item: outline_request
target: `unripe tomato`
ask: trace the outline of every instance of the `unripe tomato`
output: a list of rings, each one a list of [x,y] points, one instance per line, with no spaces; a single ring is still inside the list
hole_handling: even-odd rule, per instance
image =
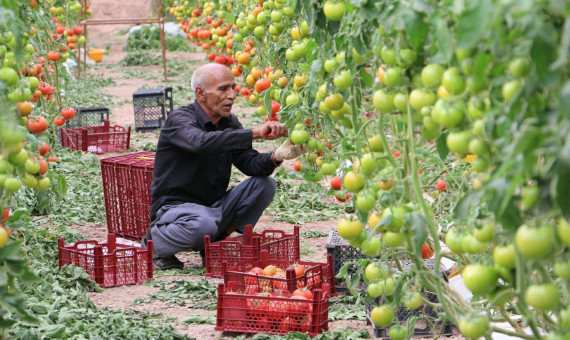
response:
[[[570,260],[567,260],[563,261],[559,261],[555,262],[553,267],[555,275],[566,280],[570,280]]]
[[[4,227],[0,225],[0,248],[3,248],[6,244],[8,240],[9,236],[7,231]]]
[[[550,311],[556,309],[560,303],[560,294],[557,288],[554,284],[550,283],[543,284],[539,284],[533,285],[527,288],[525,292],[525,300],[528,304],[536,309],[543,311]]]
[[[389,326],[392,322],[395,316],[395,314],[391,306],[387,305],[377,306],[372,309],[370,313],[370,317],[373,323],[378,327],[385,327]]]
[[[471,133],[467,129],[466,131],[452,132],[449,133],[446,139],[447,146],[450,151],[462,154],[466,154],[468,151],[468,145]]]
[[[444,69],[441,65],[437,64],[429,64],[423,68],[421,74],[421,78],[424,86],[428,87],[437,86],[440,82]]]
[[[356,206],[358,210],[365,213],[373,209],[376,202],[375,197],[367,192],[362,191],[357,194],[356,199]]]
[[[559,218],[559,223],[557,229],[557,234],[561,241],[565,243],[568,246],[570,246],[570,224],[563,218]]]
[[[465,89],[465,79],[460,75],[458,69],[455,67],[453,67],[448,69],[443,73],[442,78],[442,84],[447,91],[452,94],[462,94]]]
[[[490,242],[493,238],[495,229],[493,224],[491,223],[485,223],[479,228],[477,228],[473,231],[473,235],[476,237],[479,242]]]
[[[488,329],[488,321],[487,317],[481,315],[479,316],[466,317],[459,321],[459,329],[462,335],[470,339],[477,339],[485,335]]]
[[[388,93],[387,93],[383,90],[379,90],[374,93],[373,98],[373,103],[375,107],[375,108],[381,112],[391,112],[395,110],[394,102],[394,98],[392,94]]]
[[[332,111],[340,110],[343,106],[345,102],[344,101],[344,97],[339,93],[335,93],[326,97],[324,101],[326,106]]]
[[[414,310],[420,307],[422,303],[422,301],[421,294],[417,292],[412,292],[405,297],[403,302],[405,307],[409,309]]]
[[[522,58],[516,58],[516,59],[510,62],[508,68],[510,73],[519,78],[525,77],[529,73],[531,65],[528,59]]]
[[[344,15],[344,14],[346,10],[346,5],[342,2],[338,2],[326,1],[323,7],[323,11],[328,20],[335,21],[340,21]]]
[[[502,94],[504,98],[508,101],[512,99],[517,92],[522,88],[522,83],[518,80],[513,80],[503,84],[502,90]]]
[[[403,245],[406,240],[406,235],[403,233],[386,231],[383,235],[383,239],[386,244],[387,245],[391,247],[399,247]]]
[[[515,245],[518,251],[524,256],[530,259],[539,259],[551,253],[554,247],[554,231],[552,226],[546,225],[539,227],[531,227],[526,225],[522,225],[517,230],[515,236]]]
[[[378,281],[385,276],[386,272],[384,268],[380,267],[379,267],[374,263],[369,263],[365,269],[364,275],[369,282],[376,282]]]
[[[353,221],[344,219],[340,221],[337,227],[337,230],[340,236],[348,240],[353,240],[358,239],[362,232],[363,227],[361,222],[357,220]]]
[[[402,340],[406,338],[408,333],[407,329],[402,326],[398,324],[391,327],[390,326],[389,334],[391,339],[394,340]]]
[[[402,75],[403,71],[401,68],[397,67],[393,67],[386,70],[383,80],[384,80],[384,84],[388,87],[395,87],[400,85],[402,80]]]
[[[43,176],[38,179],[37,188],[37,190],[42,191],[46,190],[50,187],[51,183],[50,179],[47,177]]]
[[[386,226],[389,231],[396,232],[400,230],[403,227],[405,215],[405,210],[401,207],[395,207],[391,208],[385,208],[382,215],[382,219],[388,218],[390,215],[391,217],[390,223]]]
[[[497,282],[497,274],[493,268],[486,266],[478,264],[470,264],[464,268],[462,273],[462,277],[467,287],[473,294],[482,295],[488,294],[494,290],[496,286]]]
[[[353,77],[350,71],[346,70],[342,70],[336,77],[334,77],[333,81],[336,87],[342,90],[344,89],[348,89],[353,83]]]
[[[460,254],[464,252],[464,251],[462,247],[462,242],[463,236],[456,231],[452,229],[447,232],[445,240],[446,245],[448,246],[451,251],[457,254]]]
[[[348,171],[350,172],[346,173],[343,180],[343,184],[346,190],[347,190],[354,193],[359,192],[364,186],[364,180],[361,175],[352,171]]]
[[[388,65],[393,65],[397,63],[397,55],[395,50],[394,49],[387,46],[384,46],[381,51],[381,58],[384,63]]]

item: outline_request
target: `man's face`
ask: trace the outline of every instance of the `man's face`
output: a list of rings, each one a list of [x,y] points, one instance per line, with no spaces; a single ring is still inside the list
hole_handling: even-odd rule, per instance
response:
[[[214,69],[207,78],[205,86],[198,94],[199,97],[202,97],[200,103],[211,119],[218,120],[223,117],[229,117],[236,95],[234,89],[236,85],[234,77],[229,69],[226,68]]]

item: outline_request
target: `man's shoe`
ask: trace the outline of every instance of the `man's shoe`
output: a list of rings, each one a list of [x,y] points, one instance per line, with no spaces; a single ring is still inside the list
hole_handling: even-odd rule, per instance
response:
[[[141,241],[141,246],[145,248],[147,247],[147,242],[148,240],[152,240],[151,229],[152,228],[148,228],[146,233],[143,237]]]
[[[205,249],[201,249],[199,252],[199,253],[201,257],[201,259],[202,267],[205,268],[206,266]]]
[[[178,269],[182,270],[184,266],[184,263],[179,260],[176,256],[172,255],[171,256],[163,258],[154,258],[153,261],[154,266],[154,270],[159,270]]]

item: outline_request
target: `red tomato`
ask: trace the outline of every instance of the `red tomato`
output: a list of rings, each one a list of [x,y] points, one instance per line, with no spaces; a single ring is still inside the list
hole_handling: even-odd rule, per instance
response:
[[[40,133],[46,130],[47,126],[47,122],[45,118],[40,116],[36,116],[29,119],[27,124],[28,130],[32,133],[37,134],[35,133]]]
[[[393,153],[393,157],[395,157],[396,158],[400,156],[400,152],[398,151],[394,151]]]
[[[226,55],[221,54],[217,56],[216,56],[214,60],[216,63],[221,64],[225,64],[227,60],[227,59]]]
[[[436,188],[440,191],[446,192],[446,190],[447,184],[445,180],[438,180],[436,184]]]
[[[272,114],[276,114],[280,109],[281,108],[281,104],[273,100],[272,99],[271,106],[271,110]]]
[[[312,300],[313,298],[313,294],[310,290],[304,289],[296,289],[292,294],[293,297],[298,297],[300,296],[309,300]]]
[[[9,208],[4,208],[2,212],[2,217],[1,222],[3,223],[7,221],[9,217],[10,213],[10,212]]]
[[[58,52],[48,52],[47,55],[47,59],[51,61],[58,61],[60,58],[60,53]]]
[[[301,161],[297,161],[294,163],[294,167],[295,171],[300,171],[301,169],[302,162]]]
[[[62,117],[58,117],[54,119],[54,124],[58,126],[63,126],[65,123],[65,119]]]
[[[216,56],[215,52],[212,52],[208,54],[207,57],[208,60],[213,61],[216,57]]]
[[[83,28],[78,26],[74,26],[73,30],[76,35],[81,35],[83,32]]]
[[[75,109],[71,108],[66,108],[62,110],[62,114],[63,118],[68,119],[66,120],[72,119],[75,115],[76,112]]]
[[[263,78],[258,80],[257,81],[254,87],[256,91],[260,93],[268,89],[271,85],[271,81],[267,78]]]
[[[332,189],[336,190],[340,190],[342,187],[342,180],[337,176],[333,176],[335,177],[331,178],[330,184]]]
[[[428,259],[434,256],[434,249],[427,245],[428,244],[423,244],[425,245],[422,245],[421,252],[422,259]]]

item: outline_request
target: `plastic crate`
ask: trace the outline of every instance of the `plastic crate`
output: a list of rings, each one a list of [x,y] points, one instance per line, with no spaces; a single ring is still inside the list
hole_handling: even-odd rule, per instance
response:
[[[330,297],[336,295],[334,279],[332,256],[328,254],[326,263],[321,263],[275,259],[270,259],[267,249],[260,252],[260,258],[256,260],[244,260],[240,261],[230,268],[225,262],[223,268],[224,283],[234,282],[236,291],[248,294],[263,292],[291,293],[298,288],[306,288],[312,291],[316,289],[321,289],[324,282],[330,287],[329,292]],[[255,267],[264,268],[270,264],[285,270],[283,277],[275,276],[267,276],[248,273]],[[305,273],[297,277],[294,268],[291,267],[298,263],[305,267]]]
[[[150,208],[152,201],[150,189],[153,180],[154,158],[155,154],[151,152],[139,152],[101,159],[101,167],[108,231],[122,237],[139,241],[145,234],[150,225]]]
[[[117,125],[111,126],[108,120],[101,126],[84,127],[75,129],[66,129],[62,128],[60,132],[62,146],[67,147],[73,150],[77,150],[99,154],[114,152],[125,150],[130,147],[130,127],[127,129]]]
[[[217,316],[215,330],[228,332],[251,333],[284,334],[294,331],[308,333],[311,337],[328,330],[328,324],[329,294],[327,285],[323,285],[323,289],[316,289],[313,293],[313,300],[292,299],[287,296],[253,295],[235,293],[235,287],[231,287],[231,283],[226,286],[219,282],[218,287]]]
[[[152,241],[148,241],[147,248],[143,248],[119,243],[117,243],[115,234],[109,234],[106,242],[99,243],[96,241],[81,241],[68,245],[64,245],[63,237],[58,239],[59,256],[59,268],[65,265],[72,264],[83,269],[89,274],[92,279],[102,287],[110,287],[122,285],[141,283],[153,278],[153,263],[152,259],[153,249]]]
[[[109,109],[104,107],[98,107],[80,108],[74,107],[76,114],[74,118],[66,121],[65,129],[74,129],[84,127],[96,126],[104,123],[105,120],[109,120]]]
[[[204,241],[206,272],[206,276],[213,277],[222,277],[222,268],[224,261],[230,267],[242,260],[255,260],[259,259],[261,250],[267,250],[269,254],[269,259],[276,259],[294,261],[300,261],[299,226],[294,226],[294,233],[290,235],[280,230],[266,230],[259,234],[253,234],[253,225],[246,225],[244,229],[244,234],[236,237],[229,237],[222,241],[211,243],[209,235],[205,236]]]
[[[370,258],[365,255],[358,249],[352,246],[344,239],[339,235],[336,229],[333,229],[329,234],[326,245],[327,253],[332,256],[333,261],[334,273],[335,277],[339,272],[340,270],[347,262],[354,261],[354,264],[351,264],[348,269],[349,274],[354,274],[357,270],[357,265],[356,261],[361,259]],[[341,279],[336,279],[336,287],[338,291],[346,291],[346,282]]]
[[[135,124],[135,130],[139,131],[157,129],[162,127],[168,114],[173,110],[173,106],[172,87],[161,87],[163,88],[140,89],[133,93],[133,101]]]
[[[422,337],[427,337],[435,335],[433,334],[450,335],[454,334],[450,323],[445,321],[436,322],[440,311],[434,309],[426,304],[422,304],[422,306],[415,310],[410,310],[402,306],[401,306],[395,310],[397,320],[398,320],[405,328],[409,319],[414,316],[418,317],[415,324],[413,336]],[[367,324],[373,325],[373,332],[375,337],[378,338],[389,339],[389,327],[378,327],[374,325],[370,318],[370,312],[374,306],[385,304],[382,295],[366,306],[366,314]],[[425,299],[433,303],[438,303],[438,297],[433,293],[427,292],[423,294]]]

